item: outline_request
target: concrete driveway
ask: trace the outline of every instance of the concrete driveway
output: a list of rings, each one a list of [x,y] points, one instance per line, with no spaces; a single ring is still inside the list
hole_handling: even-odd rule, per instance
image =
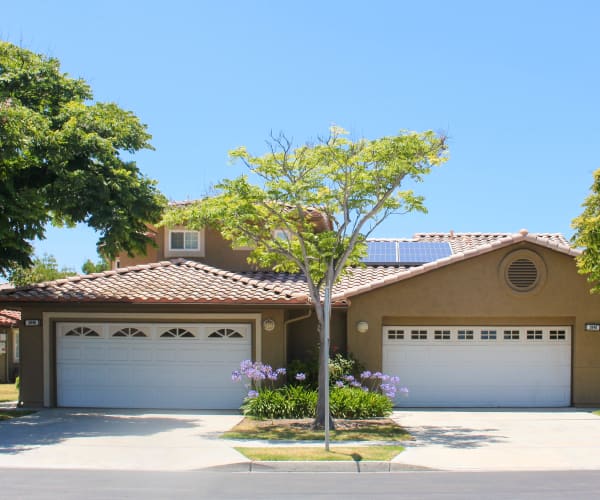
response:
[[[224,412],[188,411],[111,410],[91,410],[45,409],[26,417],[0,422],[0,467],[57,468],[128,470],[184,471],[231,463],[243,462],[248,460],[217,437],[234,425],[243,418],[238,414]]]
[[[394,412],[393,418],[409,430],[416,439],[394,462],[445,470],[481,470],[490,471],[513,470],[600,470],[600,417],[593,415],[590,410],[568,408],[564,409],[540,409],[506,410],[502,409],[458,410],[413,409]]]

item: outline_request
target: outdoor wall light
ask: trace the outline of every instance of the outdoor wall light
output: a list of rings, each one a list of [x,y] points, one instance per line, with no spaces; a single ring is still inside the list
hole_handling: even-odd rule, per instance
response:
[[[356,330],[360,333],[365,333],[368,331],[369,327],[368,322],[366,321],[358,321],[356,324]]]
[[[273,319],[269,318],[263,320],[263,328],[266,332],[270,332],[274,330],[275,328],[275,322]]]

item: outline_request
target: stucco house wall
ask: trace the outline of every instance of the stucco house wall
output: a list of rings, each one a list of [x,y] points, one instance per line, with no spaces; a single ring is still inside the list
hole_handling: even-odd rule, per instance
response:
[[[62,321],[109,321],[116,316],[123,322],[130,321],[174,322],[240,322],[252,324],[252,357],[276,367],[286,366],[284,327],[284,317],[285,313],[284,309],[251,307],[236,310],[237,317],[232,320],[232,309],[209,307],[167,305],[95,304],[74,306],[67,304],[31,304],[23,307],[22,318],[30,320],[39,320],[39,326],[23,327],[21,331],[21,369],[20,400],[24,405],[33,407],[44,406],[44,383],[48,377],[50,388],[50,406],[56,406],[56,334],[55,323]],[[245,315],[250,318],[258,314],[263,318],[272,318],[276,327],[270,332],[261,331],[260,349],[261,355],[257,357],[257,321],[252,319],[239,319]],[[49,334],[48,342],[49,362],[47,368],[44,358],[44,328],[45,314],[53,316],[47,325]],[[210,315],[210,319],[202,318],[203,314]]]
[[[459,262],[383,287],[350,298],[351,304],[347,316],[348,350],[354,353],[369,369],[382,369],[382,327],[393,325],[570,325],[573,331],[572,354],[572,403],[576,405],[600,404],[600,333],[586,332],[584,328],[586,322],[600,322],[600,296],[589,294],[589,284],[577,272],[574,257],[527,243],[521,243]],[[545,275],[536,289],[530,292],[516,292],[507,285],[502,270],[503,258],[519,250],[526,250],[539,256],[545,267]],[[358,333],[355,325],[360,321],[368,321],[369,327],[368,333]]]

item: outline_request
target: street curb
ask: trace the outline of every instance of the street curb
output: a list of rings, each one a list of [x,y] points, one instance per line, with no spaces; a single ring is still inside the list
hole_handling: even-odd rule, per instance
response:
[[[252,461],[248,462],[241,462],[206,468],[205,471],[226,472],[282,472],[317,473],[321,472],[328,473],[334,472],[355,473],[378,473],[412,471],[431,471],[436,470],[430,468],[386,461],[361,461],[357,462],[353,461]]]

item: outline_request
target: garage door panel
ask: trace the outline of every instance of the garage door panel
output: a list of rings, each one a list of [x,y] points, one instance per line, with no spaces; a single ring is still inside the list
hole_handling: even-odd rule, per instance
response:
[[[154,350],[150,347],[145,346],[141,346],[131,350],[131,354],[129,358],[131,361],[142,362],[149,362],[153,361],[153,356]]]
[[[518,331],[518,340],[505,339],[503,333],[504,327],[495,326],[489,327],[409,327],[384,327],[382,364],[383,371],[391,375],[398,375],[401,381],[409,390],[408,396],[396,398],[395,405],[401,406],[568,406],[570,402],[570,386],[571,368],[570,331],[569,327],[507,327],[511,332]],[[444,341],[434,341],[433,331],[441,329],[451,331],[452,335]],[[495,340],[482,340],[481,330],[498,332]],[[563,340],[551,340],[551,329],[565,331]],[[459,341],[460,329],[473,331],[472,339]],[[527,328],[543,333],[542,339],[527,338]],[[427,333],[419,340],[410,337],[411,330]],[[397,334],[404,331],[402,338]]]
[[[58,323],[57,328],[57,396],[59,406],[82,406],[128,408],[221,409],[239,408],[245,395],[245,387],[231,382],[231,371],[239,367],[240,360],[251,358],[251,330],[248,324],[218,324],[207,326],[190,325],[143,325],[145,337],[132,337],[138,326],[130,324],[95,324],[95,329],[103,335],[85,339],[86,326],[76,323]],[[206,338],[216,330],[227,333],[227,328],[242,332],[242,338]],[[159,337],[166,330],[176,335],[189,331],[194,333],[195,338]]]

